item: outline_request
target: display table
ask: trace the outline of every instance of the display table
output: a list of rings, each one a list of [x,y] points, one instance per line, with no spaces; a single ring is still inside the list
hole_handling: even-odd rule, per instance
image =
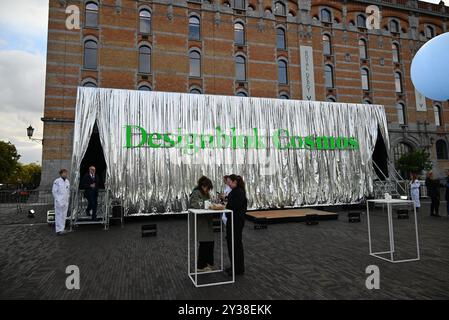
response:
[[[188,274],[193,283],[197,287],[202,287],[220,285],[227,284],[235,283],[234,253],[234,226],[233,219],[229,219],[227,223],[231,222],[232,236],[231,242],[232,244],[232,261],[231,265],[232,271],[232,280],[228,281],[217,282],[198,285],[198,275],[203,275],[213,273],[224,272],[223,249],[223,223],[220,223],[220,254],[221,260],[220,269],[207,272],[198,273],[197,267],[198,255],[197,227],[197,219],[198,215],[216,214],[227,213],[233,214],[232,210],[223,209],[223,210],[192,209],[189,209],[188,218]],[[190,220],[192,215],[193,221],[194,253],[194,272],[191,272],[191,226],[190,228],[191,220]]]
[[[392,200],[382,199],[376,199],[374,200],[367,200],[367,219],[368,227],[369,243],[369,247],[370,255],[378,258],[384,260],[394,263],[416,261],[420,260],[419,241],[418,237],[418,233],[417,218],[416,209],[412,200],[390,199]],[[395,260],[394,256],[395,250],[394,235],[394,231],[392,213],[392,205],[401,205],[399,206],[409,205],[413,206],[415,230],[416,242],[416,247],[417,257],[415,258],[400,260]],[[371,229],[370,222],[369,203],[380,204],[387,206],[387,213],[390,250],[386,251],[378,252],[372,252]],[[390,257],[388,258],[384,257],[381,255],[386,255]]]

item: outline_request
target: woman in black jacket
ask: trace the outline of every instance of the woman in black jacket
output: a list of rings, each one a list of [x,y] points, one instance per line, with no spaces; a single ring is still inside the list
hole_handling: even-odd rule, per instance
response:
[[[228,200],[226,208],[234,211],[232,215],[227,212],[226,234],[229,257],[232,265],[232,222],[231,220],[234,216],[234,257],[235,275],[243,275],[245,271],[244,262],[244,255],[242,239],[242,234],[245,222],[245,217],[247,209],[247,202],[245,184],[241,176],[233,175],[228,176],[229,181],[229,185],[232,189],[228,196]],[[232,276],[232,270],[231,267],[226,269],[227,274]]]

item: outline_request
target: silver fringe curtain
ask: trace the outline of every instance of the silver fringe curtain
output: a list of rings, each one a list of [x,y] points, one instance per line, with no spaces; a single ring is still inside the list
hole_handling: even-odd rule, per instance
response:
[[[97,123],[107,167],[106,188],[110,190],[112,197],[122,200],[129,213],[181,212],[187,210],[188,198],[199,177],[206,175],[214,182],[214,192],[223,190],[222,177],[226,174],[240,174],[246,182],[249,205],[253,209],[294,207],[356,203],[372,193],[375,175],[371,159],[379,129],[389,151],[387,124],[383,106],[258,98],[247,98],[227,96],[89,88],[78,87],[72,162],[72,183],[76,189],[79,183],[79,168],[88,146],[93,127]],[[266,148],[208,148],[195,150],[184,148],[151,148],[146,145],[127,149],[126,125],[140,126],[148,133],[172,133],[178,137],[187,137],[217,134],[217,127],[232,140],[231,134],[234,127],[237,135],[251,136],[257,127],[258,135],[265,140]],[[359,143],[359,148],[355,150],[278,149],[274,147],[274,132],[279,129],[288,130],[292,136],[314,136],[355,137]],[[134,126],[131,142],[136,146],[142,138],[141,131]],[[197,146],[201,145],[200,140],[195,140]]]

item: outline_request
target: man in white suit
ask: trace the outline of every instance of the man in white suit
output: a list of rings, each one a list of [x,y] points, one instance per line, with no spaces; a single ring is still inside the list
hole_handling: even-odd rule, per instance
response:
[[[55,201],[55,227],[57,235],[61,235],[65,234],[65,225],[66,221],[70,195],[70,184],[68,178],[67,180],[68,172],[65,168],[59,171],[60,177],[55,180],[53,184],[52,191],[53,196]]]

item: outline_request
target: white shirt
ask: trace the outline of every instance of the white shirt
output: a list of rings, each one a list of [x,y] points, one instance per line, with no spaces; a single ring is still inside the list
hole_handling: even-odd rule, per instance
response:
[[[68,205],[70,196],[70,183],[68,179],[63,179],[60,177],[54,181],[52,189],[52,193],[56,203],[61,206]]]
[[[227,197],[229,194],[232,190],[232,188],[228,185],[227,184],[224,190],[224,194],[225,193]]]

